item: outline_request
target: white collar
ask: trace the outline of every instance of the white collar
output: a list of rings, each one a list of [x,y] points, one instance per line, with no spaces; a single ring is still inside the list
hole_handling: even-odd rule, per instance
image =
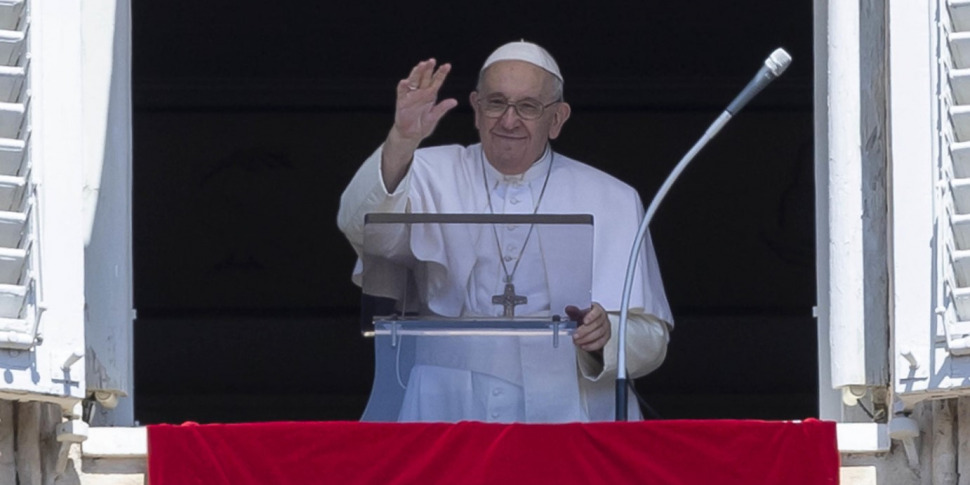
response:
[[[483,150],[478,150],[483,159],[488,186],[493,188],[500,182],[513,185],[528,184],[538,180],[540,184],[544,181],[549,168],[548,166],[552,161],[552,151],[547,143],[544,153],[524,172],[520,174],[510,175],[502,174],[490,163],[485,155]]]

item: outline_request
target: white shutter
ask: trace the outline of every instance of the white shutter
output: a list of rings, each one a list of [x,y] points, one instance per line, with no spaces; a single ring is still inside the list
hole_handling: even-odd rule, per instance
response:
[[[970,390],[970,0],[934,0],[924,7],[906,2],[890,6],[890,103],[891,117],[893,277],[893,370],[895,394],[908,409],[921,400],[966,395]]]
[[[938,198],[936,202],[937,232],[937,267],[942,277],[942,286],[937,294],[937,307],[946,348],[953,356],[970,355],[970,2],[950,1],[948,7],[940,8],[938,73],[940,126],[938,157]]]
[[[0,0],[0,376],[0,399],[55,401],[71,413],[85,392],[84,289],[84,244],[81,203],[82,199],[81,114],[81,22],[79,2],[52,2],[37,0]]]
[[[30,178],[29,122],[29,77],[28,20],[25,0],[0,0],[0,348],[15,349],[29,349],[36,345],[38,326],[36,283],[37,269],[35,258],[35,199]]]

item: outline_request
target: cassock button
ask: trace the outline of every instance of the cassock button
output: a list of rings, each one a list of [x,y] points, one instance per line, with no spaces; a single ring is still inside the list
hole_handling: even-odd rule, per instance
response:
[[[508,246],[507,244],[506,250],[507,252],[514,253],[518,249],[515,245],[509,244]]]
[[[496,419],[498,418],[500,414],[497,412],[492,412],[491,414],[491,418]]]
[[[515,224],[510,224],[506,225],[506,227],[507,230],[511,231],[515,230],[518,226]]]
[[[510,203],[514,204],[518,204],[519,203],[519,199],[516,197],[514,196],[510,198]]]
[[[510,255],[505,255],[503,259],[507,262],[510,262],[516,258]]]
[[[502,389],[500,388],[496,388],[492,390],[492,395],[495,396],[500,396],[502,393]]]

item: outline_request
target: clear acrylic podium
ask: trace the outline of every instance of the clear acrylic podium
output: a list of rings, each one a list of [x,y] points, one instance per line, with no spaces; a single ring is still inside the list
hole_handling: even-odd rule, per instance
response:
[[[529,402],[537,400],[530,396],[530,380],[541,379],[543,384],[575,380],[575,351],[570,337],[577,325],[564,314],[566,304],[586,309],[591,303],[593,224],[592,215],[558,214],[421,214],[382,213],[366,215],[361,280],[362,294],[361,332],[375,341],[375,375],[370,398],[361,420],[366,421],[398,421],[415,365],[435,365],[483,372],[524,385]],[[517,346],[523,360],[540,363],[543,368],[523,371],[519,362],[499,356],[510,346]]]

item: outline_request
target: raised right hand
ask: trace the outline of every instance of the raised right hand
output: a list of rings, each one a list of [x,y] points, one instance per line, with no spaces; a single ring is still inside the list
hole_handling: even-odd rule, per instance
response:
[[[415,148],[425,138],[431,135],[440,119],[450,110],[457,105],[457,100],[450,98],[437,102],[438,92],[451,69],[451,65],[447,63],[435,69],[436,63],[434,58],[419,62],[412,70],[409,76],[398,83],[395,118],[393,129],[401,140],[413,143]]]
[[[438,92],[452,66],[446,63],[435,69],[436,62],[434,58],[419,62],[412,70],[408,77],[398,82],[396,107],[394,124],[384,144],[382,155],[382,177],[387,190],[394,191],[406,173],[415,151],[423,139],[431,135],[440,119],[450,110],[458,104],[454,97],[437,102]]]

